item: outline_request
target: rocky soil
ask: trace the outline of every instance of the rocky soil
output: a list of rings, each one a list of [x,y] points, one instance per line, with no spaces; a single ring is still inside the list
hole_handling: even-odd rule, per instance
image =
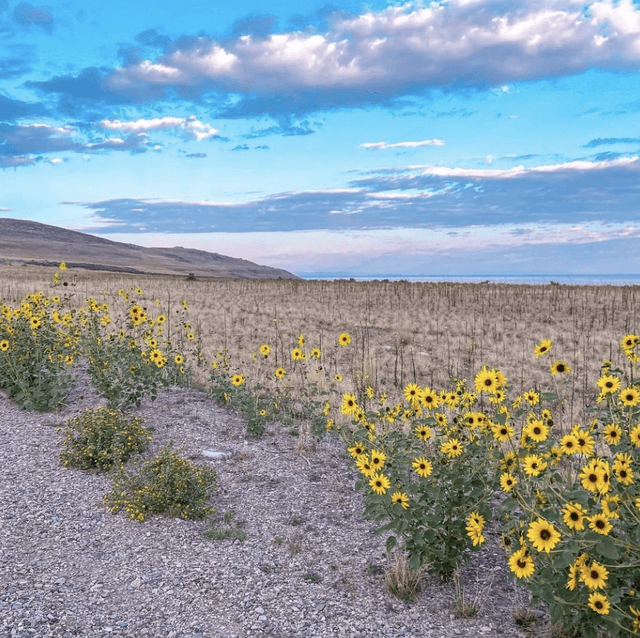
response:
[[[352,489],[356,478],[338,438],[326,436],[307,449],[284,425],[272,424],[261,439],[246,441],[246,424],[236,415],[195,389],[171,388],[132,412],[154,428],[153,443],[145,455],[153,454],[172,438],[193,462],[216,466],[219,487],[211,500],[218,513],[211,519],[194,522],[155,516],[143,523],[130,521],[123,513],[109,514],[100,502],[111,484],[107,475],[60,466],[57,427],[84,408],[101,404],[80,374],[65,407],[56,414],[25,412],[4,396],[0,398],[0,637],[145,636],[176,638],[226,638],[403,637],[444,638],[494,636],[514,638],[527,635],[514,619],[513,610],[526,605],[526,595],[512,584],[495,534],[488,530],[486,547],[461,574],[466,602],[477,601],[478,611],[470,617],[456,617],[455,584],[427,575],[415,601],[409,605],[385,591],[382,573],[391,563],[384,550],[385,537],[372,535],[376,525],[362,517],[362,497]],[[233,537],[220,540],[209,539],[204,533],[214,528]],[[226,452],[220,459],[204,455],[205,451]]]

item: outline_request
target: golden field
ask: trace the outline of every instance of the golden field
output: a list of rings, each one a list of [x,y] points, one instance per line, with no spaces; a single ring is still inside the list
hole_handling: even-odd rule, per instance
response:
[[[89,296],[115,304],[118,289],[142,288],[144,294],[136,299],[152,313],[157,299],[169,317],[182,318],[182,299],[188,303],[187,321],[193,324],[196,345],[209,363],[223,347],[229,352],[232,371],[245,373],[256,366],[253,355],[262,343],[270,343],[277,366],[291,364],[290,352],[303,334],[307,350],[316,346],[323,351],[322,361],[309,361],[315,370],[322,364],[321,379],[338,392],[350,392],[354,381],[369,375],[365,382],[399,400],[403,386],[412,381],[437,389],[449,389],[451,376],[466,378],[473,386],[473,377],[483,365],[500,368],[516,392],[529,389],[553,390],[556,382],[561,381],[560,396],[565,400],[562,426],[568,428],[582,417],[582,407],[595,401],[601,361],[610,358],[622,363],[619,345],[622,335],[637,331],[639,287],[489,284],[275,280],[201,279],[191,282],[180,276],[130,275],[71,269],[64,273],[62,286],[52,287],[53,267],[2,265],[0,269],[0,298],[13,305],[28,293],[40,290],[46,295],[72,294],[74,306],[80,307]],[[561,380],[549,373],[550,364],[559,359],[568,362],[572,372]],[[532,350],[543,339],[553,340],[552,353],[536,361]],[[344,330],[354,337],[349,348],[337,348],[335,337]],[[345,381],[336,385],[334,373],[342,374]]]

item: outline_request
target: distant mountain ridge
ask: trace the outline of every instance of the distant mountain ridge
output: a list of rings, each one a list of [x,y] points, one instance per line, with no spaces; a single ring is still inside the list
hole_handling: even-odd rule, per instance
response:
[[[173,274],[228,278],[257,279],[300,279],[295,275],[284,270],[256,264],[250,261],[200,250],[180,247],[164,248],[146,248],[133,244],[118,242],[38,222],[8,218],[0,218],[0,259],[56,266],[63,260],[70,267],[117,272],[127,272],[143,274]]]

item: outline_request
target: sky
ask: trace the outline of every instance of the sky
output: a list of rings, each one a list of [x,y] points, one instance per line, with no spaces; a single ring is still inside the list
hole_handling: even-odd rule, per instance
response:
[[[573,0],[440,0],[436,2],[245,0],[228,2],[157,0],[63,1],[45,5],[0,0],[0,216],[41,222],[138,245],[197,248],[284,269],[304,277],[511,274],[640,274],[640,0],[577,1]]]

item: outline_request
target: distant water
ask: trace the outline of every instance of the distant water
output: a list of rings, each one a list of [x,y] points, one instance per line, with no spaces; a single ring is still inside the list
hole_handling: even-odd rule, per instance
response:
[[[492,283],[529,284],[547,285],[553,282],[568,285],[615,285],[619,286],[632,285],[640,285],[640,274],[619,274],[611,275],[589,274],[546,274],[542,274],[458,275],[385,275],[359,276],[346,273],[329,273],[297,272],[298,276],[304,279],[326,280],[345,279],[354,279],[358,281],[385,280],[394,281],[427,282],[479,283],[488,281]]]

